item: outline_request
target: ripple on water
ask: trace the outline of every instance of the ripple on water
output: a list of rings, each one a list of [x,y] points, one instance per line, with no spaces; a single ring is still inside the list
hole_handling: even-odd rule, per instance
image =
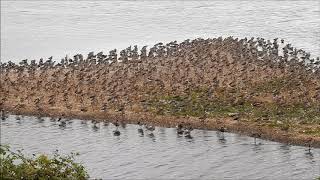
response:
[[[91,51],[98,52],[102,51],[107,52],[113,48],[125,48],[132,44],[145,45],[152,45],[160,41],[164,42],[176,40],[181,41],[188,39],[222,36],[249,37],[262,37],[268,39],[272,39],[276,37],[283,38],[294,46],[309,51],[316,56],[320,56],[319,41],[319,26],[320,22],[319,5],[318,1],[254,1],[250,2],[234,1],[212,1],[208,2],[184,1],[165,2],[143,1],[125,2],[115,1],[71,1],[48,1],[41,3],[37,1],[30,2],[16,1],[4,1],[1,5],[2,9],[1,34],[5,34],[1,39],[1,59],[6,61],[10,60],[17,61],[23,59],[38,59],[53,56],[58,61],[66,55],[72,56],[79,53],[86,54]]]
[[[229,133],[219,133],[214,131],[196,130],[192,132],[193,139],[187,139],[183,137],[178,137],[174,128],[158,128],[153,132],[154,136],[139,136],[137,125],[128,125],[124,128],[119,128],[121,136],[113,136],[112,131],[116,128],[111,125],[106,127],[101,122],[97,131],[92,130],[92,123],[79,120],[74,120],[64,128],[60,128],[58,123],[52,123],[48,117],[40,122],[34,117],[23,117],[20,123],[16,123],[15,116],[10,116],[6,121],[1,121],[1,137],[2,143],[8,143],[14,148],[24,148],[27,154],[38,153],[53,153],[57,148],[61,153],[80,152],[77,160],[85,165],[92,177],[125,178],[161,178],[165,179],[188,178],[202,179],[221,178],[238,178],[243,179],[262,178],[296,178],[311,179],[320,175],[320,149],[312,149],[310,154],[305,147],[293,146],[258,139],[255,145],[253,138]]]

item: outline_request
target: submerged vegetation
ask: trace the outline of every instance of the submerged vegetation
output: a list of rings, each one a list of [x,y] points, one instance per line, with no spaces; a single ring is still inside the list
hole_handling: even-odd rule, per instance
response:
[[[0,161],[1,159],[0,175],[1,179],[64,179],[88,179],[89,177],[84,167],[74,161],[75,153],[71,153],[70,155],[63,156],[55,152],[52,157],[43,154],[39,155],[33,155],[33,157],[27,157],[23,154],[21,150],[14,152],[10,150],[9,146],[4,145],[0,145]]]

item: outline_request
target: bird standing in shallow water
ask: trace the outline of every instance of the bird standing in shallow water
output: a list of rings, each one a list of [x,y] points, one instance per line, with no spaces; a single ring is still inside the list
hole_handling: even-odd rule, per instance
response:
[[[311,150],[311,146],[313,139],[312,138],[308,138],[306,142],[306,144],[308,147],[308,151],[310,154]]]
[[[255,132],[256,133],[252,133],[251,136],[254,137],[254,143],[256,146],[256,138],[261,138],[261,133]]]
[[[151,125],[146,125],[148,126],[145,126],[147,130],[152,132],[153,131],[155,130],[155,127]]]
[[[191,133],[191,132],[193,129],[190,124],[189,126],[185,128],[184,133],[184,137],[188,138],[192,138]]]
[[[222,127],[219,128],[219,131],[223,133],[226,131],[226,128],[222,126]]]
[[[182,124],[179,124],[176,126],[177,132],[178,135],[183,135],[183,133],[184,133]]]
[[[92,120],[93,126],[91,127],[95,130],[98,130],[100,128],[97,126],[98,122],[94,120]]]
[[[66,125],[66,121],[62,120],[61,119],[60,117],[60,122],[59,126],[61,127],[65,127]]]
[[[119,130],[118,131],[119,123],[117,119],[115,123],[114,121],[113,124],[116,128],[113,132],[114,136],[120,136],[120,134],[121,134]]]
[[[145,125],[146,131],[147,129],[148,134],[150,137],[154,137],[153,131],[155,130],[155,127],[151,125]]]
[[[144,135],[143,126],[140,122],[139,120],[138,125],[139,125],[138,132],[139,134]]]
[[[219,128],[217,132],[218,137],[219,141],[224,142],[226,141],[224,134],[225,131],[226,133],[226,128],[223,126]]]
[[[5,121],[7,117],[7,116],[4,110],[2,110],[0,111],[1,115],[1,120]]]

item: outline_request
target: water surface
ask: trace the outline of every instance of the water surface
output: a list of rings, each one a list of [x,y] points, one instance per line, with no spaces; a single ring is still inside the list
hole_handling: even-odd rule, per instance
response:
[[[108,1],[1,1],[1,60],[5,61],[12,60],[16,62],[22,59],[36,59],[54,56],[55,61],[67,55],[72,56],[78,53],[86,54],[91,51],[98,52],[102,51],[106,53],[113,48],[125,48],[131,45],[152,45],[158,42],[169,42],[175,40],[181,41],[187,39],[225,36],[246,37],[283,38],[296,47],[305,49],[316,56],[320,56],[320,1],[275,1],[271,0],[265,1],[222,1]]]
[[[127,179],[219,179],[225,178],[238,179],[313,179],[320,176],[320,149],[312,149],[310,154],[305,147],[287,145],[258,139],[255,145],[253,138],[230,133],[222,134],[214,131],[196,130],[192,132],[193,139],[178,137],[174,128],[165,128],[157,127],[152,136],[139,134],[137,130],[138,126],[129,124],[124,127],[119,128],[121,135],[117,137],[113,135],[114,126],[110,124],[99,123],[95,129],[91,121],[72,120],[64,127],[59,126],[59,122],[52,121],[48,118],[38,119],[34,117],[24,117],[20,120],[16,120],[15,116],[11,116],[5,121],[1,121],[1,143],[10,145],[15,149],[24,148],[26,154],[39,153],[51,153],[57,149],[62,153],[79,152],[81,156],[77,156],[77,161],[82,162],[92,178]]]

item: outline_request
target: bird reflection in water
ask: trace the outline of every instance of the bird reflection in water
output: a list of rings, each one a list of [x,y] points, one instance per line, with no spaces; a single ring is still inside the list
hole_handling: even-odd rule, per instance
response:
[[[151,142],[156,142],[156,140],[155,136],[153,132],[147,132],[146,135],[148,137],[153,141]]]
[[[122,121],[120,121],[120,124],[121,128],[125,129],[126,127],[126,123]]]
[[[16,123],[19,124],[23,123],[22,122],[21,118],[17,118],[19,119],[15,118],[17,119]]]
[[[153,132],[147,134],[147,136],[151,138],[154,138],[156,136],[152,133]]]
[[[104,123],[103,123],[105,127],[109,126],[109,122],[108,121],[104,121]]]
[[[15,117],[16,120],[20,121],[21,119],[21,117],[17,115]]]
[[[82,120],[81,123],[83,125],[87,125],[87,120]]]
[[[305,157],[310,160],[310,163],[315,163],[316,162],[314,158],[314,155],[312,151],[307,150],[306,154],[305,152]]]
[[[223,132],[217,131],[216,133],[219,143],[224,144],[226,144],[227,141]]]
[[[72,124],[74,122],[70,119],[66,119],[66,121],[68,124]]]
[[[44,119],[40,116],[38,116],[37,119],[38,123],[43,123],[44,121]]]
[[[291,153],[290,152],[290,145],[286,144],[281,144],[279,148],[284,155]]]
[[[56,119],[53,117],[51,117],[50,120],[50,122],[56,122]]]

